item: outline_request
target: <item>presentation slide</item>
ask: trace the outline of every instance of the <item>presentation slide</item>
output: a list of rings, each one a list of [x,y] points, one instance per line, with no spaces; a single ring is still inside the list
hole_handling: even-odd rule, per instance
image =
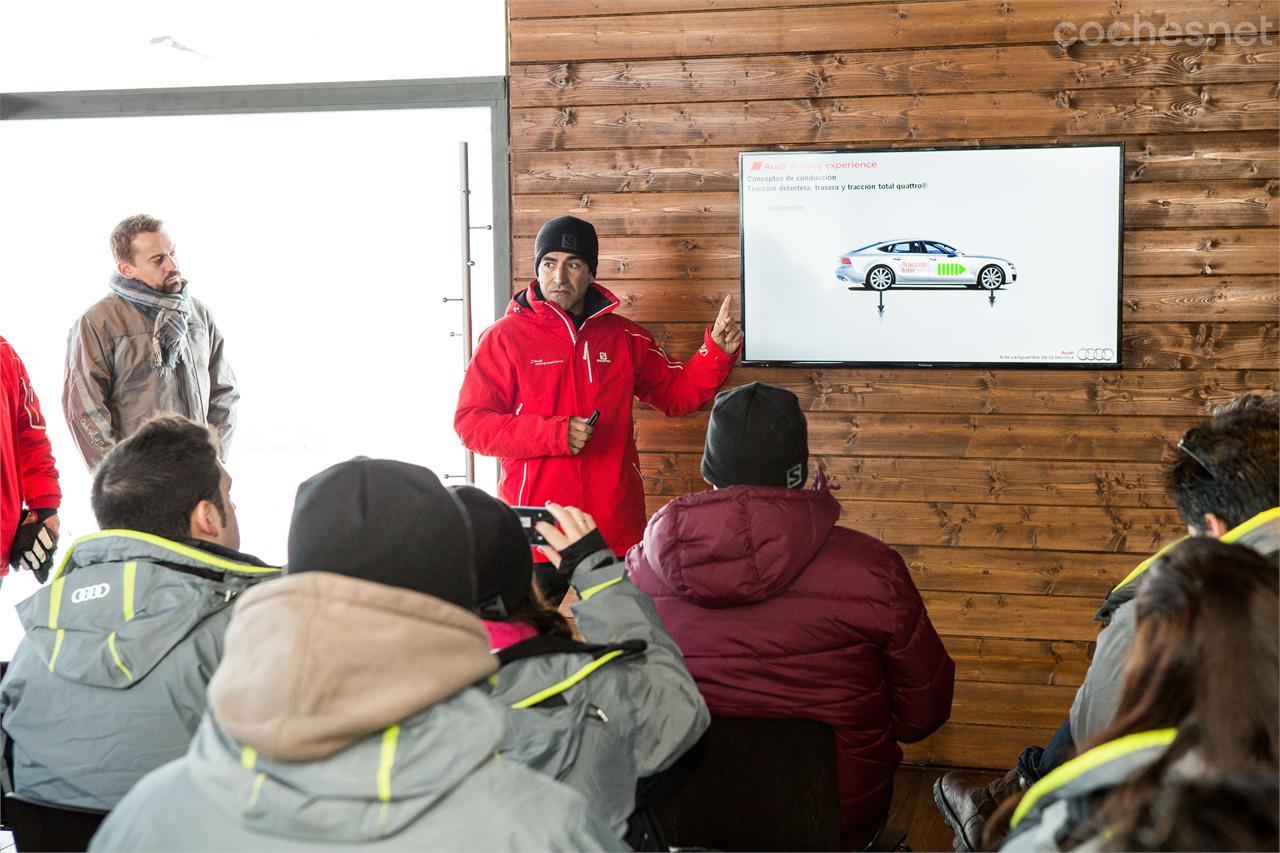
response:
[[[890,364],[912,366],[1030,366],[1095,369],[1120,366],[1120,317],[1123,145],[1098,145],[976,149],[741,153],[740,165],[743,313],[746,336],[744,357],[748,363]]]

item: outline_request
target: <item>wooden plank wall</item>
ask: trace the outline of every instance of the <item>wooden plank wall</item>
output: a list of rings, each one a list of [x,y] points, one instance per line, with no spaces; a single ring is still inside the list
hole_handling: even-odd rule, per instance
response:
[[[878,535],[900,549],[959,668],[952,721],[940,733],[908,749],[909,761],[1004,769],[1025,744],[1043,742],[1063,718],[1086,668],[1096,630],[1090,616],[1108,588],[1181,525],[1161,485],[1161,469],[1179,435],[1214,405],[1241,391],[1276,388],[1280,297],[1277,186],[1280,170],[1276,2],[1073,0],[509,0],[514,286],[528,282],[535,229],[548,217],[570,212],[593,221],[603,238],[599,277],[624,300],[624,313],[652,329],[675,356],[688,358],[724,294],[739,292],[737,154],[740,149],[840,148],[1123,140],[1127,143],[1123,372],[928,370],[737,369],[730,383],[762,380],[792,388],[809,413],[812,452],[839,484],[845,523]],[[707,412],[675,420],[638,406],[638,433],[650,510],[703,485],[697,472]],[[1269,45],[1231,37],[1062,48],[1052,37],[1058,21],[1134,21],[1160,25],[1265,23]]]

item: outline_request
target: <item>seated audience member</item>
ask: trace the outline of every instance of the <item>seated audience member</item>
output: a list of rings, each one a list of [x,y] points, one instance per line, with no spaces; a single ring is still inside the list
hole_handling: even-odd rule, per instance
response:
[[[812,489],[803,489],[808,465],[807,425],[794,393],[754,382],[718,395],[711,412],[701,471],[715,490],[679,497],[651,518],[643,540],[626,555],[630,576],[638,588],[652,596],[661,619],[675,639],[713,715],[815,719],[833,726],[837,740],[842,847],[857,850],[872,840],[885,823],[890,808],[893,777],[903,755],[898,743],[921,740],[949,717],[955,672],[900,555],[870,535],[836,525],[841,510],[820,472]]]
[[[552,546],[543,551],[581,596],[572,611],[584,642],[575,642],[567,620],[543,601],[533,581],[531,554],[519,521],[508,506],[471,486],[456,489],[476,531],[478,607],[501,666],[491,695],[510,710],[501,755],[544,772],[580,791],[598,813],[637,850],[648,844],[643,834],[654,829],[641,818],[627,824],[636,808],[637,782],[668,767],[698,740],[710,722],[706,706],[681,658],[680,651],[661,624],[649,598],[625,579],[624,564],[612,554],[590,515],[575,508],[547,504],[564,532],[544,523],[540,528]]]
[[[204,426],[175,415],[152,419],[109,452],[95,472],[91,504],[102,530],[72,543],[52,581],[18,607],[26,633],[0,685],[0,725],[6,790],[49,804],[97,810],[111,810],[141,777],[186,752],[206,705],[206,688],[223,654],[223,636],[236,598],[261,580],[278,576],[280,571],[241,553],[235,507],[229,496],[231,480],[218,461],[216,436]]]
[[[1167,785],[1269,776],[1274,783],[1280,759],[1280,584],[1274,563],[1248,548],[1196,536],[1167,551],[1148,568],[1135,600],[1136,624],[1114,720],[1082,752],[1031,787],[1023,796],[1007,801],[988,826],[988,843],[997,840],[1001,815],[1012,809],[1011,829],[1002,850],[1065,850],[1084,844],[1093,850],[1112,839],[1140,836],[1139,828],[1156,829],[1165,818],[1158,811],[1169,806],[1162,795]],[[1273,797],[1269,806],[1273,827],[1277,805]]]
[[[402,850],[621,849],[621,843],[572,789],[495,754],[504,733],[504,709],[490,699],[481,683],[498,669],[482,622],[470,611],[475,605],[471,527],[460,504],[425,467],[363,457],[333,466],[301,484],[290,524],[286,577],[244,595],[228,628],[226,654],[209,690],[209,708],[187,754],[143,779],[107,819],[91,844],[93,850]]]
[[[1280,548],[1280,434],[1275,415],[1275,395],[1246,395],[1217,411],[1204,425],[1188,431],[1179,442],[1179,452],[1166,473],[1169,492],[1192,536],[1207,536],[1245,545],[1274,560]],[[1151,564],[1163,551],[1140,563],[1110,594],[1094,618],[1106,624],[1099,635],[1090,667],[1073,703],[1069,719],[1045,749],[1030,747],[1021,755],[1016,768],[991,784],[982,784],[987,777],[961,771],[945,774],[935,785],[935,798],[946,821],[956,833],[956,850],[974,850],[983,836],[985,822],[1001,801],[1033,784],[1076,752],[1075,745],[1090,742],[1111,723],[1123,684],[1122,673],[1135,631],[1133,601]]]

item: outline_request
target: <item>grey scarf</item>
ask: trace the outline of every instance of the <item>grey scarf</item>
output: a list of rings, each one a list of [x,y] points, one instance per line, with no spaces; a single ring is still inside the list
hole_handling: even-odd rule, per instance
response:
[[[191,304],[185,286],[176,294],[165,294],[154,290],[137,280],[126,278],[118,273],[113,273],[109,283],[111,290],[125,300],[139,307],[154,323],[152,344],[153,366],[160,374],[173,372],[178,362],[186,359],[188,320],[191,310]]]

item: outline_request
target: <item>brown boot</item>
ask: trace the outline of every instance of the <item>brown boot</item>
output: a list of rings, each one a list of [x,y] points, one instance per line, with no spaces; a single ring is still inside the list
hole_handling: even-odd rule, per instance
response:
[[[982,837],[985,824],[997,807],[1007,798],[1025,789],[1025,785],[1015,768],[992,782],[989,774],[961,771],[949,772],[938,779],[934,786],[934,800],[944,820],[956,834],[952,845],[958,853],[966,853],[982,849]]]

